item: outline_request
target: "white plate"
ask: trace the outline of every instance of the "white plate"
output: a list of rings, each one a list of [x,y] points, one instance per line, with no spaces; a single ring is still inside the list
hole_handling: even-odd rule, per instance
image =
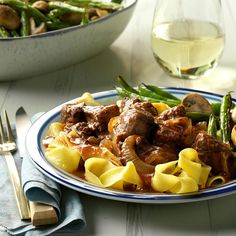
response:
[[[149,203],[178,203],[198,201],[224,196],[232,193],[236,191],[236,181],[232,181],[219,187],[208,189],[197,192],[185,194],[170,194],[148,193],[139,193],[120,191],[101,188],[89,183],[85,181],[60,170],[48,162],[45,157],[42,144],[42,140],[44,137],[50,123],[60,119],[60,112],[62,105],[60,105],[41,116],[32,126],[27,134],[26,143],[27,149],[36,167],[43,173],[59,183],[70,188],[84,193],[103,198],[128,202]],[[201,94],[211,102],[216,102],[221,101],[222,95],[215,94],[196,90],[176,88],[165,88],[166,90],[179,97],[181,97],[187,93],[196,92]],[[104,104],[108,104],[115,101],[117,97],[115,91],[107,91],[93,94],[95,99]],[[74,102],[72,100],[67,103]]]

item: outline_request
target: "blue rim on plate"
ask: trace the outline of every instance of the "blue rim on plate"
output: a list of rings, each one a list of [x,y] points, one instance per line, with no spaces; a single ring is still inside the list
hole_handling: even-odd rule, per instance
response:
[[[129,192],[107,189],[96,186],[63,171],[54,166],[46,160],[43,149],[42,141],[49,125],[54,121],[59,120],[62,104],[45,113],[32,125],[28,132],[26,139],[26,147],[31,159],[37,168],[43,173],[60,184],[80,192],[91,195],[103,198],[127,202],[130,202],[156,204],[178,203],[191,202],[205,200],[228,195],[236,191],[236,181],[232,181],[228,183],[218,187],[202,190],[198,192],[182,194],[171,194],[149,193],[143,193]],[[164,89],[181,98],[186,94],[195,92],[201,94],[211,102],[220,102],[223,96],[218,94],[197,90],[181,88],[168,87]],[[117,93],[113,90],[110,90],[93,94],[94,98],[102,103],[114,101],[117,97]],[[77,99],[74,99],[66,103],[72,103]]]

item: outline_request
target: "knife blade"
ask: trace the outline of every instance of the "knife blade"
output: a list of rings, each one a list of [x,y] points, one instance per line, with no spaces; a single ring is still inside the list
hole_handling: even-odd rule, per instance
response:
[[[32,202],[30,201],[29,203],[30,207],[31,219],[31,223],[36,226],[43,225],[45,225],[57,223],[58,219],[57,213],[53,207],[48,205],[36,202]],[[18,150],[20,155],[23,159],[26,154],[25,139],[28,131],[32,124],[26,112],[23,107],[20,107],[16,112],[15,120],[16,122],[16,130],[18,141]]]
[[[25,108],[21,107],[16,111],[16,131],[18,140],[18,149],[20,157],[22,157],[23,158],[26,153],[25,141],[25,137],[26,137],[28,131],[32,124],[30,119],[28,118],[27,114],[24,109]]]

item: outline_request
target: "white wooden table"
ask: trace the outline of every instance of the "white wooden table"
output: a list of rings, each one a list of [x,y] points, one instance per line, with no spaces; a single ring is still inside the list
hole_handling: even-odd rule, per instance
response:
[[[12,120],[15,112],[19,106],[23,106],[31,116],[38,112],[47,110],[68,100],[80,96],[84,91],[95,92],[113,88],[116,77],[121,75],[134,86],[143,81],[160,86],[173,86],[200,89],[224,94],[224,92],[236,90],[236,43],[236,20],[235,16],[236,10],[236,2],[232,0],[223,0],[226,31],[226,44],[225,51],[219,66],[208,78],[190,81],[167,77],[157,65],[152,55],[150,43],[150,32],[155,0],[139,0],[135,13],[129,25],[116,42],[99,55],[84,62],[52,73],[24,80],[0,83],[0,102],[1,108],[6,107]],[[87,227],[81,235],[89,236],[93,235],[98,236],[140,236],[145,235],[149,236],[156,235],[236,235],[236,194],[212,200],[192,203],[164,205],[151,205],[126,203],[103,199],[81,194],[82,200],[87,221]]]

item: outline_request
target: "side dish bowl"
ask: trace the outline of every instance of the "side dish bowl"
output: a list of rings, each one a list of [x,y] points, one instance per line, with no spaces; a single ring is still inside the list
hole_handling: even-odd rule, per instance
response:
[[[26,143],[26,147],[33,162],[40,171],[62,185],[66,186],[80,192],[103,198],[128,202],[151,203],[165,204],[170,203],[178,203],[191,202],[210,199],[230,194],[236,192],[236,182],[235,180],[221,186],[210,188],[191,193],[181,194],[146,193],[121,191],[102,188],[89,183],[84,180],[60,170],[47,161],[44,152],[44,148],[42,142],[43,138],[44,138],[50,124],[60,119],[60,112],[63,104],[43,114],[32,126],[27,134]],[[221,95],[196,90],[176,88],[165,88],[167,91],[180,98],[189,93],[197,93],[203,96],[211,102],[219,102],[223,99]],[[107,91],[93,94],[93,98],[102,104],[109,104],[116,101],[118,97],[115,91]],[[72,100],[67,103],[71,103],[76,100]]]
[[[91,22],[86,25],[79,25],[31,36],[11,38],[0,38],[0,50],[1,54],[0,61],[0,81],[13,80],[22,79],[42,74],[75,64],[98,54],[115,41],[125,28],[131,18],[138,0],[124,0],[122,4],[125,7],[121,10],[117,11],[97,20]]]

